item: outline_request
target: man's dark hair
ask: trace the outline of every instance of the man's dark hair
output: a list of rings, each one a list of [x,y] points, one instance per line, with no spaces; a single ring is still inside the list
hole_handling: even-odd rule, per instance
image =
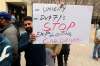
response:
[[[32,17],[30,16],[26,16],[24,19],[24,21],[28,21],[26,20],[32,21]]]

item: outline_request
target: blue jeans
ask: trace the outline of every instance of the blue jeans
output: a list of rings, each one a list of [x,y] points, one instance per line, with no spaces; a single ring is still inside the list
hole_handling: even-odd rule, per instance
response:
[[[95,44],[93,54],[93,58],[95,58],[98,56],[99,59],[100,57],[100,44]],[[97,53],[97,56],[96,55]]]

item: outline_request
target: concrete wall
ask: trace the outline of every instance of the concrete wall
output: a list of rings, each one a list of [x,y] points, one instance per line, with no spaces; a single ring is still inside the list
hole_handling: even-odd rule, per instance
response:
[[[8,12],[7,4],[5,3],[10,2],[22,2],[26,4],[27,8],[27,14],[28,16],[32,16],[32,4],[31,4],[26,1],[30,1],[28,0],[0,0],[0,11],[4,11]]]
[[[0,0],[0,11],[6,11],[7,13],[7,6],[5,2],[5,0]]]

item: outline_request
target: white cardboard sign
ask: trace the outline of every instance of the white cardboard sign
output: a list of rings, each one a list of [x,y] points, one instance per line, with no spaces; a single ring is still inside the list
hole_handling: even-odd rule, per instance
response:
[[[50,44],[59,44],[74,43],[87,43],[89,42],[90,30],[91,26],[91,22],[92,16],[93,6],[76,5],[65,5],[61,8],[60,9],[59,5],[55,4],[33,4],[33,32],[35,32],[37,36],[36,39],[36,41],[34,41],[34,44],[45,44],[43,43]]]

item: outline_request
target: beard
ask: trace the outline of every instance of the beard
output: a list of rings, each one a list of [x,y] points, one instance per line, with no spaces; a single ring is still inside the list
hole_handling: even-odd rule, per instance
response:
[[[0,28],[3,28],[4,26],[4,25],[0,23]]]
[[[3,28],[5,26],[0,25],[0,28]]]
[[[32,29],[33,28],[29,27],[25,29],[27,32],[28,33],[32,33]]]

